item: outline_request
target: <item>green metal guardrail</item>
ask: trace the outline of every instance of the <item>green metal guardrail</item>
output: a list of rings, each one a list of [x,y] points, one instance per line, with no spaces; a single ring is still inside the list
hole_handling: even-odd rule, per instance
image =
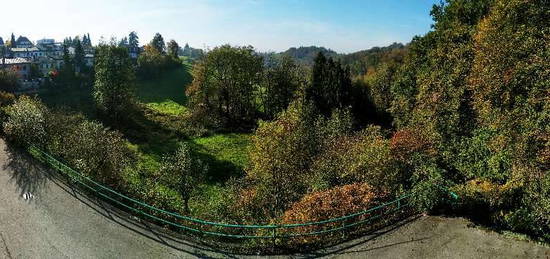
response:
[[[91,191],[108,200],[131,211],[149,218],[180,229],[202,234],[214,236],[245,239],[291,238],[292,237],[320,235],[342,230],[370,222],[391,213],[399,211],[410,205],[408,201],[412,194],[406,194],[394,200],[366,210],[344,216],[321,221],[296,224],[249,225],[229,224],[208,221],[181,215],[176,213],[167,211],[129,197],[99,183],[79,173],[47,153],[31,145],[28,150],[34,157],[67,175],[72,179]],[[236,234],[225,232],[206,230],[200,229],[205,227],[205,226],[245,230],[247,229],[266,230],[271,233],[258,235],[244,234]],[[307,227],[313,228],[315,226],[325,226],[329,228],[307,232],[287,233],[277,234],[278,230],[302,228]],[[153,214],[161,214],[166,216],[166,218],[175,218],[181,222],[175,222],[158,216]],[[198,228],[182,224],[182,222],[198,225]],[[450,192],[453,198],[457,197],[455,193]],[[371,215],[376,212],[382,212],[376,215]],[[350,219],[357,219],[351,223]],[[145,211],[146,208],[149,212]]]

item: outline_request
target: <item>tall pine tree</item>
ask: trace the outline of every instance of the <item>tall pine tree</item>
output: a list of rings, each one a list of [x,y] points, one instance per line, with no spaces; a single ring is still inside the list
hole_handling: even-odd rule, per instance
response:
[[[151,44],[159,53],[166,54],[166,46],[163,38],[161,34],[160,33],[156,33],[156,34],[151,42]]]

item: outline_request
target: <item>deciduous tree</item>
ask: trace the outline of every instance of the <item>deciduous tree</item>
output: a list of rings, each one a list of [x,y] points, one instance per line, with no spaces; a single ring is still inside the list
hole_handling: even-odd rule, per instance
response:
[[[113,45],[100,45],[96,51],[95,64],[95,69],[96,73],[94,87],[94,97],[97,107],[105,116],[109,118],[115,123],[119,123],[130,106],[133,102],[134,94],[134,87],[135,79],[134,70],[130,59],[127,50]]]

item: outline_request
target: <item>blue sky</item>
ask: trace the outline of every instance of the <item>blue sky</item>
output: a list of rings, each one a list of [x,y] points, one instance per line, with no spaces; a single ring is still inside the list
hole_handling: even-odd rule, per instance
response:
[[[422,35],[429,31],[432,20],[429,14],[432,5],[440,0],[232,0],[59,0],[55,1],[33,0],[23,1],[2,1],[2,23],[0,23],[0,35],[5,39],[13,32],[17,35],[26,35],[33,41],[46,37],[60,40],[65,37],[90,32],[94,44],[102,36],[106,39],[113,37],[121,38],[133,30],[139,34],[141,44],[148,42],[156,32],[160,32],[166,40],[174,39],[182,45],[187,42],[193,47],[208,48],[227,43],[234,45],[252,45],[261,51],[281,51],[294,46],[324,46],[340,52],[351,52],[377,46],[382,46],[397,42],[409,42],[414,35]]]

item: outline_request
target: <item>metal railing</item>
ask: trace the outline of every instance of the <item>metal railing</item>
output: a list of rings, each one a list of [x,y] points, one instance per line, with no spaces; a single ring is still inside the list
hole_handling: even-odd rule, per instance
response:
[[[402,211],[409,206],[411,194],[403,195],[392,201],[384,203],[370,209],[340,217],[320,221],[295,224],[244,225],[234,224],[228,224],[203,220],[164,210],[127,196],[101,184],[79,173],[52,156],[36,147],[32,146],[28,148],[29,153],[37,159],[49,165],[58,171],[67,175],[74,181],[103,198],[135,213],[156,221],[184,230],[201,234],[221,237],[245,239],[263,239],[286,238],[321,235],[343,230],[365,224],[395,212]],[[215,230],[224,229],[225,231]]]

